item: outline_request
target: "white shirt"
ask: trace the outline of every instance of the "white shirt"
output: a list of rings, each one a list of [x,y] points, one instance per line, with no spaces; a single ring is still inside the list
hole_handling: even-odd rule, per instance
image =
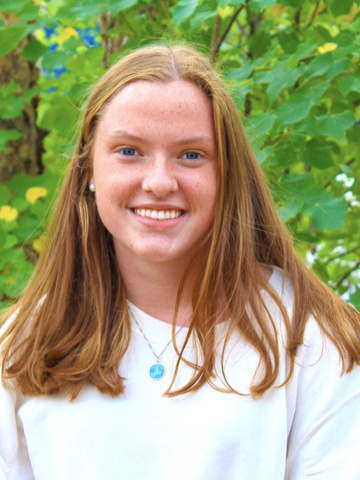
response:
[[[292,380],[285,387],[269,389],[261,399],[220,392],[208,385],[193,393],[170,398],[162,397],[171,377],[176,357],[171,343],[160,358],[167,371],[163,380],[155,381],[149,376],[149,369],[156,361],[148,343],[134,321],[132,328],[132,336],[128,351],[119,368],[120,374],[125,377],[126,391],[124,396],[114,398],[100,393],[93,387],[87,386],[72,403],[60,395],[25,398],[16,390],[0,389],[0,480],[246,480],[360,480],[360,368],[345,376],[340,376],[340,361],[335,347],[323,337],[315,321],[310,320],[306,331],[304,345],[300,348]],[[235,333],[229,343],[226,356],[226,375],[232,387],[247,393],[258,362],[258,354]],[[130,304],[131,310],[156,353],[160,353],[171,338],[171,326],[149,316]],[[270,281],[278,292],[282,291],[290,309],[291,285],[276,267]],[[191,367],[182,365],[175,387],[182,385],[191,377]],[[276,384],[280,385],[287,375],[287,361],[285,356]],[[225,334],[228,322],[216,326],[219,340]],[[187,332],[184,327],[176,337],[180,346]],[[185,350],[185,357],[192,360],[194,351],[191,345]],[[273,305],[272,310],[281,330],[280,316]]]

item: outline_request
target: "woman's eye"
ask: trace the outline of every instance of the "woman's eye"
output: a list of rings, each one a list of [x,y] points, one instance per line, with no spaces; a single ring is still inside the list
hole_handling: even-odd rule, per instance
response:
[[[185,158],[191,160],[195,160],[199,159],[200,155],[199,153],[193,152],[188,152],[185,154]]]
[[[128,156],[133,156],[138,154],[138,153],[134,148],[126,147],[127,148],[122,148],[120,151],[123,155]]]

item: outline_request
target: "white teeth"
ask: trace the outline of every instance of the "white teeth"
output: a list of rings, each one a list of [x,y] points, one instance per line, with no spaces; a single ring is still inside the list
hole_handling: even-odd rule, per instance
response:
[[[146,217],[160,221],[178,218],[181,214],[181,210],[168,210],[164,211],[160,210],[160,211],[156,210],[134,209],[134,212],[138,215],[142,217]]]

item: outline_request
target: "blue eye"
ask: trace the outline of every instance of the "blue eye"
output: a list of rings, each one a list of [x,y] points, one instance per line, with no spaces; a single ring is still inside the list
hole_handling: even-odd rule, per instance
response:
[[[185,155],[186,159],[193,160],[197,160],[200,156],[200,154],[195,152],[187,152]]]
[[[128,148],[124,148],[121,150],[121,154],[122,153],[127,156],[133,156],[137,154],[138,152],[133,148],[126,147]]]

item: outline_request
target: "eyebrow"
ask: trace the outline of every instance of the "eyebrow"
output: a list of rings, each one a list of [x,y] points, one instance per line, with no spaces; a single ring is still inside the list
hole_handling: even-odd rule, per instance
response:
[[[127,130],[117,129],[110,133],[110,137],[115,138],[119,137],[123,137],[136,141],[146,142],[142,136],[139,136],[126,131]],[[198,135],[192,137],[181,139],[180,140],[176,142],[176,144],[181,145],[185,145],[190,143],[211,142],[215,140],[211,137],[204,135]]]

